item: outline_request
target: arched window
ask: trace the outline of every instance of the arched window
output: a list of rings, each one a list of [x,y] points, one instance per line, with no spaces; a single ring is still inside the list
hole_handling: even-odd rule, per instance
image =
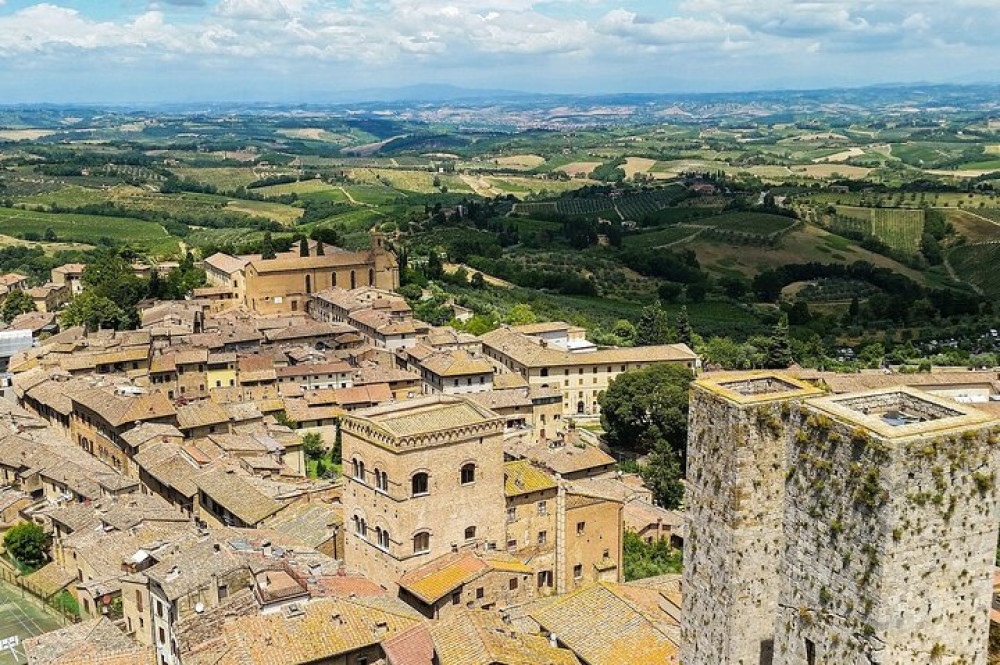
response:
[[[354,478],[362,482],[366,481],[365,480],[365,465],[363,461],[355,459],[353,463],[354,465]]]
[[[360,535],[362,533],[361,528],[361,524],[359,516],[353,516],[352,518],[354,530],[354,534],[355,533]]]
[[[380,533],[378,542],[380,547],[385,550],[388,550],[390,547],[390,541],[389,532],[386,530],[382,530]]]
[[[376,489],[384,492],[388,492],[388,482],[387,473],[376,468],[373,473],[375,479],[375,483]]]
[[[413,552],[416,554],[425,553],[430,550],[430,533],[426,532],[419,532],[413,538]]]
[[[352,459],[352,478],[359,478],[359,461],[356,459]]]
[[[465,540],[471,540],[476,537],[476,526],[468,526],[465,530]]]
[[[353,269],[350,273],[350,288],[355,290],[356,286],[356,273]]]
[[[411,480],[411,494],[414,496],[419,496],[429,494],[429,477],[427,473],[419,472],[421,473],[414,474]]]
[[[311,275],[305,275],[305,288],[306,294],[312,294],[312,286]]]
[[[375,541],[378,546],[381,546],[382,538],[382,532],[383,534],[381,527],[376,527],[375,529],[375,533],[376,537]]]
[[[331,284],[332,288],[337,286],[337,274],[334,270],[331,275],[332,275],[332,279]]]
[[[374,269],[369,268],[368,276],[369,286],[374,286],[375,278],[375,273]]]
[[[360,526],[359,535],[363,538],[367,539],[367,528],[366,521],[363,517],[360,520]]]
[[[470,484],[475,482],[476,466],[474,463],[469,463],[462,466],[461,471],[461,484],[465,485]]]

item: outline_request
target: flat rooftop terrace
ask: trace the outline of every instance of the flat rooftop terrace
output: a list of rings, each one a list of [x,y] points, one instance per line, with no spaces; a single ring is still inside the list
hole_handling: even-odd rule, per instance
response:
[[[812,385],[777,372],[753,372],[751,373],[728,373],[703,378],[694,382],[694,386],[740,404],[753,404],[823,396],[824,392]]]
[[[865,429],[883,438],[890,439],[938,434],[952,430],[976,429],[993,424],[1000,424],[995,418],[966,404],[956,402],[911,388],[902,386],[823,398],[809,401],[809,406],[836,419]]]

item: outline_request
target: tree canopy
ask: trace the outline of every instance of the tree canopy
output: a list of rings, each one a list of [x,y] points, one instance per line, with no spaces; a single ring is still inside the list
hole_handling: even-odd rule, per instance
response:
[[[47,551],[52,538],[44,531],[43,527],[33,522],[22,521],[9,529],[4,536],[4,545],[8,552],[20,563],[27,568],[34,569],[38,568],[45,563],[47,556]]]

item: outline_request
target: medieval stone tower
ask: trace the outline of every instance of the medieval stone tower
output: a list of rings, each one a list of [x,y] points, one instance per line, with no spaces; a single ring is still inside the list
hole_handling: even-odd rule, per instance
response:
[[[807,385],[773,374],[697,381],[692,393],[688,506],[690,526],[685,577],[685,637],[683,661],[686,665],[908,665],[912,663],[979,665],[985,663],[998,521],[996,421],[970,407],[903,387],[819,398]]]
[[[689,522],[686,542],[683,604],[685,665],[757,665],[771,660],[779,590],[778,565],[783,547],[783,517],[785,502],[786,452],[794,435],[793,415],[797,416],[802,398],[820,396],[820,390],[791,379],[771,374],[695,382],[691,392],[686,501]]]

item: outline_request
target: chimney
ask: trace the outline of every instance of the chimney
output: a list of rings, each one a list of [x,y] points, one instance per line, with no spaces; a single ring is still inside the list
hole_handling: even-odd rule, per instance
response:
[[[262,549],[263,556],[271,556],[272,552],[271,541],[263,541],[261,545]]]
[[[550,645],[553,649],[558,647],[558,643],[556,634],[552,633],[550,633],[549,638]]]

